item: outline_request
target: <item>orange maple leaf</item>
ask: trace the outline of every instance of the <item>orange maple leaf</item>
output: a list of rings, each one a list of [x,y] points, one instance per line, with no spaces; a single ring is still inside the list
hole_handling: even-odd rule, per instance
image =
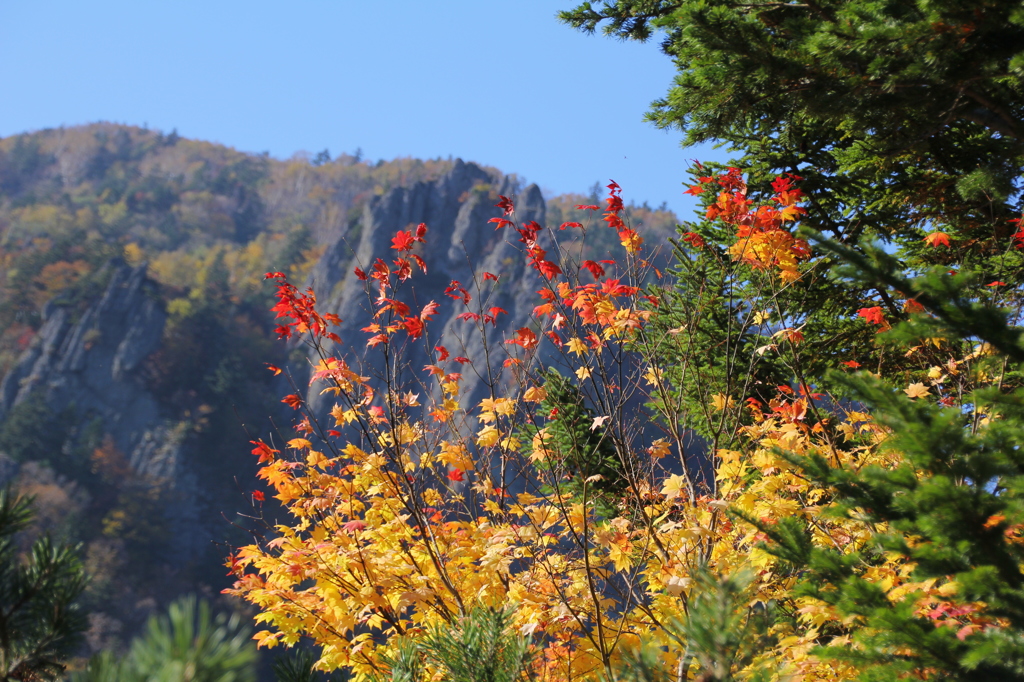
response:
[[[924,241],[933,248],[942,245],[948,247],[950,246],[950,240],[948,235],[940,231],[935,231],[924,237]]]

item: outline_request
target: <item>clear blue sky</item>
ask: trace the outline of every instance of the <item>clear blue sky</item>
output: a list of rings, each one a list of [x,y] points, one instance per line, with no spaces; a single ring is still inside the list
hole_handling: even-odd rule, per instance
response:
[[[613,178],[623,186],[626,199],[657,205],[664,201],[686,218],[693,204],[681,193],[689,160],[724,157],[710,148],[681,150],[678,132],[659,131],[641,119],[650,102],[668,89],[674,70],[655,42],[641,45],[581,34],[555,21],[555,11],[575,5],[574,0],[466,0],[367,2],[332,0],[163,2],[155,0],[78,2],[41,0],[0,0],[0,137],[31,130],[104,120],[143,125],[286,159],[297,151],[363,152],[367,158],[459,156],[516,173],[552,192],[584,191],[596,181]]]

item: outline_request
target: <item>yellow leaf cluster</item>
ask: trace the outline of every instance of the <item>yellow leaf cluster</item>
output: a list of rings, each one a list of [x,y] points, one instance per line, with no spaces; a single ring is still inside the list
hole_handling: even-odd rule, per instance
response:
[[[779,645],[770,652],[784,675],[800,675],[805,680],[834,680],[835,669],[818,663],[809,653],[821,640],[816,628],[837,618],[826,604],[788,596],[795,578],[777,570],[775,558],[758,547],[765,538],[757,528],[727,513],[728,508],[766,524],[793,515],[809,519],[813,543],[846,551],[862,546],[871,530],[855,520],[826,516],[830,492],[815,488],[787,458],[786,453],[817,453],[841,464],[893,466],[899,455],[879,448],[868,415],[852,412],[842,422],[850,436],[847,449],[827,441],[803,422],[776,414],[760,417],[743,431],[744,449],[717,451],[717,495],[696,493],[684,474],[666,472],[612,519],[602,519],[593,504],[561,498],[556,494],[521,494],[512,499],[485,478],[471,487],[481,497],[478,516],[469,516],[461,494],[442,494],[435,486],[417,494],[410,482],[436,460],[459,471],[475,471],[487,455],[469,444],[447,439],[406,473],[391,466],[396,443],[386,441],[369,452],[350,444],[332,461],[298,438],[288,445],[306,453],[304,461],[273,460],[259,472],[296,519],[294,526],[281,525],[273,542],[242,548],[233,559],[240,576],[232,592],[256,604],[265,629],[256,636],[262,646],[289,645],[307,636],[322,648],[320,664],[324,669],[347,668],[363,681],[380,672],[398,637],[450,621],[473,608],[515,606],[515,624],[544,650],[537,664],[571,671],[567,679],[596,677],[609,664],[618,661],[629,642],[645,641],[663,649],[666,665],[675,665],[676,646],[664,626],[686,609],[696,568],[705,561],[718,574],[754,569],[753,599],[791,603],[801,626],[778,631]],[[864,577],[888,589],[892,599],[942,598],[940,586],[910,583],[910,567],[892,559],[864,571]],[[495,445],[503,438],[493,423],[485,423],[474,439],[479,449]],[[494,400],[480,406],[495,416],[512,414],[515,402]],[[531,459],[545,461],[545,430],[534,435]],[[663,439],[640,454],[656,460],[665,455],[669,444]]]

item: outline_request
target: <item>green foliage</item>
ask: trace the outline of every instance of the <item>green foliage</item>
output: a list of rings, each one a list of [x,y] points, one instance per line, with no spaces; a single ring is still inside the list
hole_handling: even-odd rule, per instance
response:
[[[689,604],[688,611],[679,631],[705,681],[730,682],[736,678],[733,671],[747,669],[757,657],[775,643],[769,632],[775,618],[773,605],[759,602],[752,604],[748,588],[751,579],[746,574],[717,579],[705,570],[695,574],[696,594]],[[769,670],[759,670],[756,678],[767,679]]]
[[[0,424],[0,451],[5,452],[16,461],[39,461],[55,464],[61,461],[61,452],[68,434],[65,418],[69,415],[56,415],[47,407],[41,394],[37,393],[26,400],[16,405]]]
[[[889,331],[887,343],[904,345],[937,335],[968,346],[985,340],[992,351],[980,357],[975,372],[999,378],[988,386],[963,397],[955,408],[909,398],[885,380],[868,375],[835,375],[830,380],[892,432],[881,447],[900,453],[902,461],[897,467],[837,468],[822,455],[786,456],[820,486],[835,490],[835,513],[863,523],[871,538],[859,551],[812,546],[809,529],[792,517],[774,524],[747,518],[772,540],[767,548],[801,576],[796,593],[834,606],[850,626],[856,646],[827,646],[818,653],[858,665],[865,680],[894,680],[928,671],[942,679],[1023,679],[1024,651],[1020,634],[1024,624],[1024,552],[1019,535],[1024,516],[1024,394],[1018,379],[1024,356],[1019,329],[1002,309],[979,295],[976,277],[933,272],[909,278],[888,253],[868,245],[857,251],[820,240],[820,244],[846,260],[847,266],[835,274],[894,290],[924,302],[934,313],[931,317],[917,316]],[[958,587],[952,601],[925,608],[911,599],[895,602],[881,585],[867,574],[888,555],[902,556],[914,567],[913,580],[953,579]]]
[[[665,670],[658,662],[655,652],[642,648],[624,655],[623,665],[615,672],[615,682],[670,682],[677,679],[688,679],[692,671],[701,682],[732,682],[739,679],[761,682],[771,679],[772,671],[767,664],[748,667],[776,643],[770,632],[777,616],[775,606],[752,600],[749,588],[751,576],[743,574],[718,579],[706,569],[695,571],[693,594],[684,617],[671,627],[674,637],[686,647],[676,671]],[[735,674],[738,670],[746,670],[742,679]]]
[[[615,498],[622,495],[628,485],[621,460],[611,440],[611,431],[602,423],[596,422],[593,410],[588,406],[579,387],[552,368],[545,371],[543,386],[547,394],[541,405],[540,414],[546,418],[545,448],[554,454],[550,458],[535,464],[543,470],[552,472],[554,481],[570,496],[596,498],[605,515],[613,516]]]
[[[164,615],[153,615],[147,624],[145,632],[134,640],[128,654],[120,659],[105,651],[92,658],[85,670],[72,676],[73,682],[106,682],[116,680],[123,682],[244,682],[255,680],[256,646],[250,639],[251,631],[236,614],[229,617],[221,613],[214,617],[207,602],[189,596],[172,603]]]
[[[63,675],[66,661],[75,649],[86,626],[85,616],[75,604],[85,585],[84,572],[75,547],[56,546],[47,538],[41,538],[34,543],[26,560],[22,560],[17,549],[16,534],[27,527],[32,517],[29,498],[17,497],[7,488],[0,491],[0,679],[4,682],[19,680],[57,680]]]
[[[424,638],[405,642],[394,659],[389,660],[391,682],[423,682],[427,680],[424,662],[428,662],[438,670],[445,682],[517,682],[525,678],[529,654],[529,641],[511,630],[512,619],[510,611],[475,609],[456,624],[433,628]]]

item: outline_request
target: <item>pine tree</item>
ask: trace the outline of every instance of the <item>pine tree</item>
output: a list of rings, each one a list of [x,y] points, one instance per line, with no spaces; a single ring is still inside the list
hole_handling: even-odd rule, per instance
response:
[[[833,381],[846,387],[845,394],[872,412],[872,418],[892,432],[881,446],[900,454],[901,464],[890,469],[870,465],[856,470],[834,467],[824,455],[786,456],[818,484],[835,490],[835,513],[863,522],[871,537],[856,553],[811,545],[811,530],[792,517],[773,524],[747,518],[772,540],[766,547],[801,578],[795,594],[830,604],[842,617],[856,646],[834,645],[820,648],[819,654],[857,664],[864,680],[892,680],[924,675],[932,679],[1024,680],[1024,403],[1022,331],[1004,310],[978,299],[976,280],[935,271],[912,279],[901,274],[898,262],[883,251],[868,249],[868,258],[840,245],[822,243],[851,264],[841,274],[912,295],[929,305],[932,316],[917,316],[891,330],[891,343],[938,337],[977,344],[975,374],[995,378],[953,406],[916,398],[871,375],[833,376]],[[915,599],[894,600],[880,581],[869,579],[871,570],[893,555],[901,557],[913,568],[913,581],[939,581],[949,586],[941,601],[926,605]]]
[[[682,644],[676,669],[668,670],[658,662],[657,652],[644,647],[624,655],[623,665],[616,671],[615,682],[669,682],[679,679],[693,679],[702,682],[732,682],[739,679],[761,682],[771,679],[772,669],[770,665],[753,665],[758,657],[777,643],[770,632],[776,616],[774,605],[751,600],[750,588],[750,574],[742,574],[719,578],[705,568],[695,573],[693,594],[685,614],[671,626],[677,640]],[[740,670],[746,671],[741,679],[735,672]]]
[[[133,640],[128,654],[119,658],[106,651],[92,658],[86,670],[76,673],[73,679],[79,682],[144,682],[247,682],[255,679],[256,648],[250,637],[250,630],[238,615],[212,614],[208,603],[190,595],[172,603],[165,614],[154,615],[149,620],[143,634]]]
[[[529,656],[529,641],[511,629],[512,615],[508,610],[475,609],[458,622],[450,625],[433,628],[423,639],[406,641],[396,656],[388,661],[390,668],[390,682],[422,682],[429,679],[425,663],[436,669],[441,679],[447,682],[517,682],[525,678]]]
[[[603,424],[595,421],[595,417],[578,386],[555,370],[550,368],[545,372],[543,386],[547,394],[540,406],[541,415],[546,421],[544,447],[553,454],[549,459],[537,463],[538,467],[552,475],[548,479],[574,497],[582,496],[585,490],[588,497],[597,499],[600,508],[606,515],[613,510],[616,496],[621,496],[628,486],[623,465],[611,439],[611,434]]]
[[[17,496],[9,489],[1,489],[0,494],[0,681],[29,680],[55,680],[61,677],[65,669],[65,663],[77,645],[86,626],[85,617],[75,602],[85,587],[85,575],[75,547],[55,546],[46,536],[33,543],[27,562],[19,557],[15,535],[28,527],[32,519],[31,498]]]
[[[608,35],[642,41],[661,33],[663,50],[679,71],[670,92],[654,103],[649,119],[661,127],[681,129],[685,145],[721,140],[742,155],[733,163],[752,175],[753,186],[786,171],[806,177],[804,188],[813,198],[811,225],[832,237],[853,243],[862,233],[914,241],[920,228],[934,226],[956,235],[962,247],[982,256],[990,246],[984,237],[1009,234],[1008,220],[1020,215],[1020,179],[1024,174],[1024,11],[1019,0],[818,0],[796,3],[761,0],[620,0],[583,4],[559,15],[564,22],[591,33],[601,26]]]

